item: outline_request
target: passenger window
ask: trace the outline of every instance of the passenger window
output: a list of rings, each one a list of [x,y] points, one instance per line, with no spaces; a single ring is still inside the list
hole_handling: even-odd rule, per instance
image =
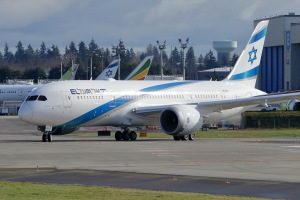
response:
[[[38,97],[38,101],[46,101],[48,99],[43,95],[41,95]]]
[[[38,95],[32,95],[34,96],[29,96],[27,100],[28,101],[35,101],[38,97]]]

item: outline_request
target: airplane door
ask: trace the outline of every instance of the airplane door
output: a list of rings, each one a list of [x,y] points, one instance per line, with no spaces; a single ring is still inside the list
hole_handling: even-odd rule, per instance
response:
[[[61,95],[62,95],[63,103],[65,108],[71,108],[72,106],[71,96],[70,95],[68,91],[60,91]]]
[[[22,96],[23,92],[22,94],[22,89],[19,89],[17,90],[18,96]]]
[[[110,107],[116,107],[116,103],[115,96],[113,96],[111,101],[110,102]]]
[[[193,103],[193,96],[192,95],[188,95],[187,103]]]

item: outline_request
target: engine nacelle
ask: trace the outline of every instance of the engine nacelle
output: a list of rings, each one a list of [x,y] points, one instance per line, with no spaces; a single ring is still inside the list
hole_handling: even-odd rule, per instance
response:
[[[296,110],[300,110],[300,104],[299,100],[295,99],[293,100],[291,100],[287,102],[287,107],[286,105],[287,110],[296,111]]]
[[[198,111],[194,108],[189,106],[183,105],[178,105],[171,107],[161,112],[160,117],[160,126],[162,130],[166,133],[170,135],[184,135],[196,132],[197,131],[202,127],[203,123],[203,119]]]
[[[79,129],[79,127],[69,128],[63,128],[53,127],[52,131],[51,132],[52,135],[63,135],[71,133]],[[38,130],[44,132],[45,130],[45,126],[38,126]]]

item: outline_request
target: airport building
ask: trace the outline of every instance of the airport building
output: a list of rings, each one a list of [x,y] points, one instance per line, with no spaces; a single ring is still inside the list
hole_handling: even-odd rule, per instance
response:
[[[234,67],[221,67],[219,68],[215,68],[206,70],[198,71],[198,80],[210,80],[215,76],[216,79],[217,77],[217,80],[222,80],[226,78],[229,74],[233,68]]]
[[[295,13],[290,13],[287,15],[281,15],[265,18],[254,20],[254,28],[261,20],[269,20],[269,24],[262,57],[260,71],[257,84],[257,88],[267,92],[274,92],[290,90],[300,90],[300,15],[295,15]]]

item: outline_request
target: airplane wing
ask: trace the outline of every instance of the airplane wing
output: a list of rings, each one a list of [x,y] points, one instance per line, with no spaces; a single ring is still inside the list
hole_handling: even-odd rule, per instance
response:
[[[254,105],[258,105],[262,104],[273,103],[290,100],[293,99],[299,99],[300,97],[300,90],[295,92],[279,93],[262,95],[250,97],[227,100],[214,101],[202,102],[186,104],[186,105],[191,106],[193,106],[202,113],[204,114],[214,112],[220,112],[220,111],[229,109],[239,107]],[[136,114],[147,114],[154,113],[152,114],[158,113],[166,109],[175,106],[175,108],[177,104],[169,104],[171,105],[156,106],[152,106],[138,107],[133,110]]]
[[[276,103],[293,99],[299,99],[300,97],[300,92],[296,92],[280,93],[268,94],[250,97],[227,100],[217,101],[205,102],[201,102],[197,103],[198,110],[205,109],[206,111],[210,110],[212,112],[218,112],[224,110],[233,108],[238,107],[254,105],[262,105],[270,103]]]

